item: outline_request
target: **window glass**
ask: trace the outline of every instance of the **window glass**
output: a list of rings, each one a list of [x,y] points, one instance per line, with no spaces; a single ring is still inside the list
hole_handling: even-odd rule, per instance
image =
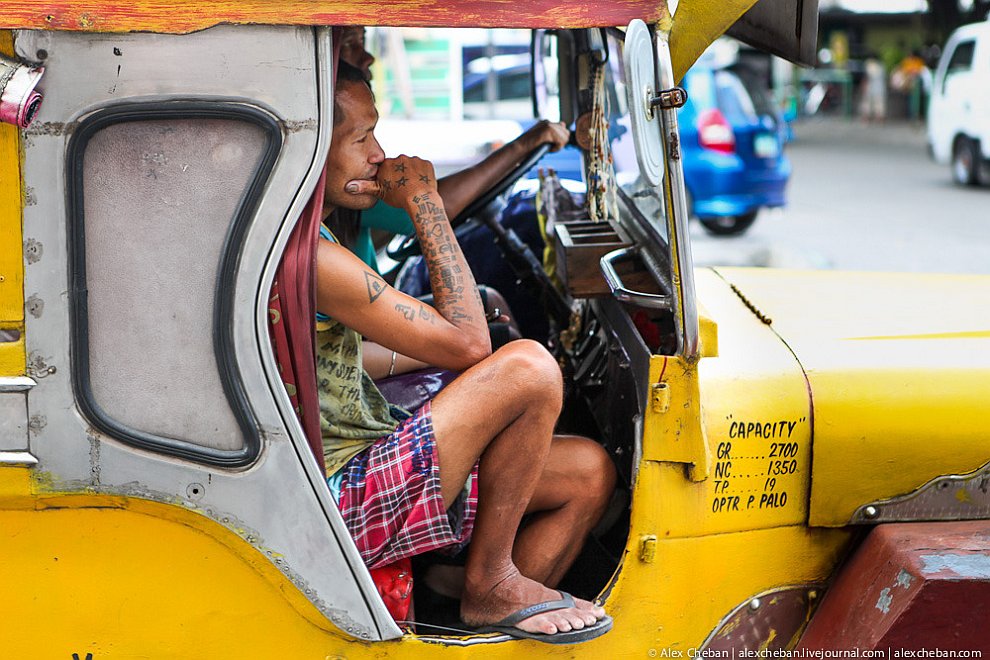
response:
[[[531,83],[530,70],[528,65],[511,70],[499,72],[497,79],[495,102],[518,100],[529,100],[530,96]],[[488,89],[486,75],[482,74],[473,74],[465,78],[464,91],[464,103],[487,103],[486,93]]]
[[[251,122],[231,119],[176,119],[117,122],[98,130],[84,143],[75,221],[82,230],[74,248],[86,259],[83,285],[86,291],[84,316],[75,320],[84,327],[78,359],[84,359],[88,382],[83,393],[92,403],[91,413],[138,442],[175,441],[222,451],[242,450],[246,440],[228,399],[215,349],[218,296],[224,293],[218,283],[222,261],[250,184],[257,174],[270,139],[265,129]]]
[[[945,94],[950,79],[956,74],[965,73],[971,69],[975,48],[975,41],[969,40],[957,44],[949,60],[941,87],[941,93]]]
[[[732,67],[730,71],[738,76],[756,112],[760,115],[776,117],[779,111],[766,82],[754,71],[744,66]]]
[[[623,41],[613,32],[608,33],[608,61],[605,78],[606,96],[608,100],[608,133],[616,181],[621,190],[626,193],[623,205],[635,207],[635,211],[647,218],[663,240],[667,240],[667,230],[662,203],[657,189],[641,176],[635,149],[626,91],[626,76],[623,60]]]
[[[372,81],[381,118],[424,120],[497,119],[532,120],[530,53],[530,31],[513,29],[388,28],[368,29],[366,44],[376,59]]]
[[[975,41],[966,41],[958,44],[952,54],[947,67],[947,74],[962,72],[967,71],[972,67],[975,45]]]
[[[371,81],[380,118],[376,135],[387,156],[393,157],[402,153],[422,155],[432,160],[438,176],[445,176],[475,164],[499,146],[516,138],[533,120],[530,77],[531,31],[514,29],[368,28],[366,40],[367,47],[376,60]]]
[[[716,94],[718,101],[718,107],[730,122],[751,121],[756,120],[756,110],[748,92],[738,77],[733,73],[724,70],[715,72],[714,77]]]
[[[530,99],[531,79],[528,65],[521,70],[517,69],[509,72],[499,78],[498,95],[497,101],[505,100]]]

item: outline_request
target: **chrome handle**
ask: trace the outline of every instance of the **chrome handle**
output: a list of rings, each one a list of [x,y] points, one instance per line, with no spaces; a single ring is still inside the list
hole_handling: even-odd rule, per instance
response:
[[[671,310],[671,300],[670,296],[633,291],[625,287],[614,265],[616,261],[637,254],[640,249],[639,245],[615,250],[604,255],[600,261],[600,268],[613,297],[621,302],[631,303],[647,308]]]

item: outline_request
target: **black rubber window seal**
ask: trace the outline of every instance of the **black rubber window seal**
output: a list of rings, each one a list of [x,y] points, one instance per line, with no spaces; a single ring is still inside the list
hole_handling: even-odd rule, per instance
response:
[[[79,123],[69,143],[66,164],[66,182],[68,213],[68,232],[73,382],[76,399],[85,417],[102,433],[138,448],[211,466],[230,468],[244,467],[254,462],[261,452],[260,429],[248,400],[234,355],[233,318],[233,287],[247,230],[282,147],[282,132],[279,124],[271,115],[255,107],[238,103],[206,101],[172,101],[124,104],[96,112]],[[111,417],[96,401],[91,388],[89,356],[88,287],[86,278],[83,168],[86,148],[90,139],[100,131],[118,123],[169,120],[224,119],[251,123],[264,130],[266,142],[253,174],[241,197],[225,237],[217,272],[212,319],[213,350],[224,393],[244,438],[244,446],[235,450],[216,449],[173,438],[163,437],[130,427]]]

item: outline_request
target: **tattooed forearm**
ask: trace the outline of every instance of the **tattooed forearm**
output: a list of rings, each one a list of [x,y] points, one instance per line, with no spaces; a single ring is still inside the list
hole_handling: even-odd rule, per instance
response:
[[[490,350],[490,338],[483,308],[472,273],[456,241],[444,208],[444,202],[437,189],[436,173],[429,162],[408,155],[381,161],[375,176],[375,192],[386,204],[406,211],[413,222],[428,269],[434,305],[422,305],[408,298],[386,296],[388,312],[401,328],[406,325],[396,320],[401,318],[428,332],[422,336],[450,349],[451,356],[458,355],[463,358],[482,359]],[[372,304],[388,286],[379,279],[371,277],[368,281],[368,299]],[[359,187],[368,188],[363,182]]]
[[[454,323],[471,322],[481,308],[481,302],[466,263],[447,220],[442,206],[434,203],[430,192],[414,197],[414,224],[418,227],[424,256],[427,262],[436,308],[446,318]]]

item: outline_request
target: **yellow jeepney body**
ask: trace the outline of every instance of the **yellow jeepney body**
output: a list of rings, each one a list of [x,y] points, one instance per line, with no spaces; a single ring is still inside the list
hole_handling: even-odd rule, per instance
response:
[[[606,344],[642,374],[634,403],[628,531],[622,556],[601,594],[615,629],[597,640],[561,649],[497,636],[406,633],[389,617],[334,508],[280,382],[267,336],[267,292],[294,221],[312,190],[329,137],[331,31],[323,25],[496,26],[567,29],[625,25],[636,18],[654,26],[680,72],[753,3],[681,4],[672,22],[662,3],[440,2],[143,2],[127,7],[69,0],[53,5],[17,0],[0,9],[0,53],[50,62],[49,80],[94,86],[67,118],[48,115],[70,103],[54,84],[32,129],[0,128],[0,327],[14,339],[0,343],[0,550],[7,564],[0,607],[5,656],[35,658],[400,657],[720,657],[725,640],[750,649],[792,647],[833,575],[855,545],[862,525],[892,520],[987,518],[987,499],[978,486],[990,460],[990,410],[985,404],[990,372],[990,278],[692,269],[687,245],[670,234],[673,253],[689,256],[673,265],[682,325],[696,312],[697,344],[664,354],[648,350],[616,301],[597,302]],[[233,280],[228,351],[246,386],[235,395],[213,382],[218,399],[243,397],[247,417],[224,411],[215,427],[235,440],[192,446],[180,438],[163,454],[153,444],[120,441],[93,421],[92,403],[79,403],[90,383],[78,381],[79,349],[100,340],[110,354],[118,350],[97,317],[142,325],[159,307],[115,312],[115,282],[78,280],[79,253],[124,280],[131,271],[117,269],[113,232],[83,244],[74,226],[73,176],[106,188],[106,205],[127,203],[110,185],[88,181],[88,148],[112,168],[117,151],[98,152],[101,136],[137,104],[168,98],[150,121],[198,116],[207,100],[228,112],[209,121],[241,123],[269,169],[249,212],[258,218],[239,238],[243,263]],[[114,401],[120,418],[149,403],[134,393],[129,360],[138,348],[121,341],[120,354],[90,366],[99,401]],[[190,388],[190,422],[172,430],[173,409],[154,413],[166,437],[211,433],[211,400]],[[136,51],[145,62],[174,56],[176,77],[193,80],[182,95],[168,91],[172,80],[146,80],[122,70]],[[143,177],[178,177],[185,163],[145,150]],[[218,93],[196,78],[197,58],[212,59],[218,77],[247,91]],[[232,56],[239,49],[262,49],[256,74],[286,85],[275,91],[252,87],[252,69]],[[75,304],[85,294],[90,301],[87,343],[80,343]],[[146,346],[164,365],[188,347],[180,342]],[[82,64],[59,58],[64,47],[94,56]],[[196,152],[194,127],[180,147]],[[676,209],[676,192],[667,187],[664,204]],[[226,227],[212,234],[223,254]],[[202,351],[221,330],[206,331]],[[259,100],[245,111],[245,94]]]

